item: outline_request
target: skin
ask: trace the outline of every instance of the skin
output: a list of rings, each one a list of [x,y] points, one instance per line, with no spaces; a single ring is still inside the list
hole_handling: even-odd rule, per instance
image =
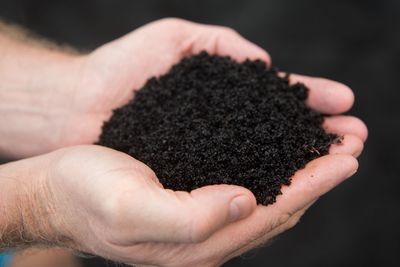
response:
[[[0,220],[0,228],[4,247],[24,243],[9,226],[19,229],[32,244],[60,245],[95,254],[118,261],[146,266],[218,266],[230,259],[264,243],[280,233],[294,226],[307,209],[321,196],[356,172],[358,165],[356,158],[362,151],[368,133],[365,125],[357,118],[340,114],[350,109],[354,100],[353,92],[343,84],[325,79],[292,74],[289,81],[305,83],[310,89],[309,107],[331,116],[325,120],[324,126],[327,131],[344,135],[343,144],[331,146],[330,155],[316,159],[294,175],[292,185],[284,188],[275,205],[257,206],[253,194],[245,188],[231,185],[216,185],[200,188],[189,193],[163,189],[154,172],[144,164],[123,153],[91,144],[98,139],[102,123],[111,116],[112,110],[128,102],[149,77],[163,74],[184,56],[206,50],[213,54],[228,55],[239,61],[249,58],[271,62],[270,55],[229,28],[197,24],[177,19],[164,19],[144,26],[123,37],[105,45],[86,55],[72,55],[32,45],[16,44],[16,40],[0,39],[0,46],[7,47],[0,58],[0,99],[4,99],[0,110],[5,116],[0,117],[0,152],[9,158],[33,157],[0,166],[0,185],[6,193],[0,196],[0,208],[5,215]],[[11,60],[14,51],[25,55],[24,59]],[[16,212],[13,203],[17,203],[22,212]]]
[[[35,248],[30,248],[20,252],[13,255],[12,260],[7,267],[30,267],[34,266],[47,267],[83,267],[79,260],[71,253],[67,250],[58,248],[46,249],[46,250]]]

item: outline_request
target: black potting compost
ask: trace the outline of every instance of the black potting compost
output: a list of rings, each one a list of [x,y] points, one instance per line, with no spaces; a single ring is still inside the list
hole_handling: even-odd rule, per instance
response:
[[[305,101],[308,96],[308,89],[301,83],[289,85],[288,77],[279,77],[277,70],[258,60],[237,63],[228,57],[212,56],[203,52],[197,55],[186,58],[171,68],[168,73],[158,78],[152,78],[139,90],[128,104],[115,110],[110,120],[104,124],[99,144],[127,153],[152,168],[165,188],[188,191],[207,185],[218,184],[231,184],[243,186],[251,190],[256,197],[258,203],[266,205],[276,202],[276,196],[281,193],[281,186],[290,184],[291,178],[296,171],[305,167],[306,163],[328,153],[329,146],[338,139],[336,135],[326,133],[322,127],[323,116],[307,107]]]

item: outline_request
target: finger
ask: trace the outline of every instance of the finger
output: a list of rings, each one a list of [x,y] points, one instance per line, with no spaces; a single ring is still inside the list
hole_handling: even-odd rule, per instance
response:
[[[352,106],[354,102],[354,95],[351,89],[345,85],[341,83],[334,81],[322,78],[317,78],[294,74],[289,75],[289,80],[291,84],[298,83],[303,83],[310,89],[309,96],[307,100],[307,104],[313,109],[324,114],[337,114],[345,112],[349,110]]]
[[[315,199],[309,203],[304,207],[298,211],[294,213],[291,217],[289,217],[287,221],[276,227],[271,231],[267,233],[259,239],[261,239],[254,245],[259,245],[264,243],[278,235],[287,230],[295,226],[308,209],[318,200],[318,199],[319,198]]]
[[[358,165],[356,160],[352,156],[346,155],[328,155],[317,159],[307,164],[306,168],[297,172],[293,178],[291,186],[282,187],[282,195],[278,196],[277,202],[272,205],[266,206],[259,205],[255,211],[247,218],[227,226],[216,233],[210,238],[203,243],[202,247],[207,251],[207,246],[216,251],[222,251],[227,254],[232,251],[245,246],[263,236],[267,235],[273,230],[276,235],[281,230],[274,230],[284,228],[277,228],[289,222],[292,217],[300,211],[304,209],[319,197],[343,181],[356,171]]]
[[[233,251],[221,261],[220,265],[233,258],[241,255],[251,250],[262,246],[266,244],[275,237],[284,232],[290,229],[295,226],[306,211],[314,202],[313,202],[308,205],[302,209],[298,211],[285,222],[274,229],[270,231],[265,234],[258,237],[252,241],[243,245],[243,246],[237,248]]]
[[[338,116],[326,117],[323,126],[326,131],[331,133],[335,133],[339,135],[343,135],[350,134],[359,137],[364,143],[368,136],[368,130],[365,124],[359,119],[355,117],[351,116],[347,116],[341,115],[343,116]]]
[[[202,246],[206,252],[208,246],[212,248],[212,251],[223,251],[223,253],[227,253],[243,247],[272,231],[279,231],[277,227],[289,222],[293,215],[302,210],[319,197],[343,181],[355,172],[358,166],[356,159],[348,155],[329,155],[319,158],[307,164],[306,168],[297,172],[293,178],[291,186],[285,186],[282,190],[282,195],[278,196],[276,204],[266,206],[258,206],[256,210],[247,218],[227,226],[215,234],[209,239],[202,243]]]
[[[247,229],[251,229],[248,235],[255,237],[265,234],[271,230],[284,223],[294,214],[305,207],[336,186],[350,176],[357,170],[358,166],[357,160],[353,157],[349,155],[338,154],[324,156],[316,159],[307,164],[305,168],[296,172],[292,179],[291,185],[282,187],[282,195],[277,197],[277,202],[272,205],[266,206],[259,206],[255,212],[248,218],[235,224],[245,224]]]
[[[269,54],[264,50],[258,46],[251,42],[245,39],[237,33],[233,31],[226,31],[222,31],[217,39],[216,50],[215,52],[219,55],[231,55],[235,59],[240,62],[248,59],[253,60],[260,59],[270,64],[271,64],[271,58]]]
[[[197,24],[199,28],[195,36],[192,40],[191,47],[192,53],[197,53],[203,50],[205,50],[212,54],[215,54],[223,56],[229,56],[240,62],[246,59],[254,60],[259,59],[267,63],[271,64],[271,57],[266,51],[255,44],[247,40],[235,31],[226,27]]]
[[[362,141],[359,137],[352,135],[344,135],[343,138],[340,143],[334,144],[331,145],[329,152],[329,154],[346,154],[351,155],[355,157],[358,157],[361,153],[363,149],[364,145]]]
[[[254,195],[248,190],[242,187],[230,185],[214,185],[203,187],[195,190],[190,193],[179,191],[164,190],[153,195],[155,197],[149,199],[151,203],[146,204],[150,210],[150,214],[146,216],[144,224],[147,227],[138,235],[136,235],[135,240],[140,242],[180,242],[197,243],[205,240],[215,232],[226,225],[244,218],[250,215],[256,207],[256,201]]]
[[[289,186],[284,186],[282,189],[282,195],[278,196],[276,205],[266,207],[266,208],[278,211],[282,214],[293,214],[315,199],[321,196],[342,182],[355,173],[358,167],[358,162],[353,156],[341,154],[334,155],[327,155],[316,159],[307,164],[305,168],[297,172],[292,179],[292,184]]]
[[[255,242],[261,237],[271,234],[277,234],[284,230],[284,227],[295,225],[296,220],[292,221],[297,215],[320,196],[328,191],[344,180],[356,171],[358,164],[356,160],[351,156],[347,155],[328,155],[317,159],[307,164],[306,168],[297,172],[293,178],[291,186],[282,187],[282,195],[277,198],[277,202],[274,205],[264,206],[259,205],[255,211],[247,218],[227,226],[216,233],[210,238],[201,244],[199,251],[206,251],[202,254],[228,254],[234,251],[239,251],[248,244]]]
[[[270,225],[271,220],[275,220],[277,218],[271,218],[271,214],[267,214],[265,211],[265,206],[258,206],[255,212],[252,213],[248,218],[230,225],[221,230],[209,239],[202,243],[196,249],[211,258],[216,258],[215,266],[219,266],[228,260],[262,244],[282,232],[294,226],[295,224],[304,213],[315,201],[313,201],[291,216],[274,227]],[[222,260],[221,255],[226,255]]]

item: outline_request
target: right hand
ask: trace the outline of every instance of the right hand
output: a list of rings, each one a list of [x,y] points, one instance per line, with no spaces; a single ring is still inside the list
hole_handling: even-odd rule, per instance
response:
[[[125,154],[110,149],[97,146],[80,146],[59,150],[43,156],[49,159],[48,169],[43,183],[49,192],[41,202],[49,205],[45,210],[53,210],[52,214],[47,219],[53,228],[50,232],[71,241],[63,245],[125,263],[164,266],[217,266],[233,257],[259,245],[294,225],[307,208],[320,196],[354,173],[357,168],[357,162],[351,155],[329,155],[315,160],[308,164],[306,168],[296,173],[291,186],[283,188],[283,195],[278,197],[277,204],[266,206],[256,206],[255,198],[246,188],[230,185],[216,185],[200,188],[189,193],[166,190],[159,184],[155,175],[147,166]],[[233,199],[239,200],[232,209]],[[353,149],[347,145],[348,152]]]

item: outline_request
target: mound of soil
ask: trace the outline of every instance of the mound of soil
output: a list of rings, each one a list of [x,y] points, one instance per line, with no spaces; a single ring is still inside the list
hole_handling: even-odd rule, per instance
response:
[[[327,134],[322,127],[323,116],[307,107],[305,101],[308,96],[308,89],[302,84],[289,85],[287,77],[279,77],[276,69],[270,67],[260,60],[237,63],[228,57],[212,56],[203,52],[197,55],[186,58],[171,68],[168,73],[158,78],[152,78],[141,88],[127,105],[115,110],[110,120],[104,124],[98,144],[124,152],[143,162],[153,169],[165,188],[188,191],[207,185],[224,183],[243,186],[251,190],[260,204],[266,205],[275,202],[277,194],[281,194],[281,186],[290,184],[291,178],[296,171],[302,168],[310,161],[328,153],[329,147],[338,137],[333,134]]]

